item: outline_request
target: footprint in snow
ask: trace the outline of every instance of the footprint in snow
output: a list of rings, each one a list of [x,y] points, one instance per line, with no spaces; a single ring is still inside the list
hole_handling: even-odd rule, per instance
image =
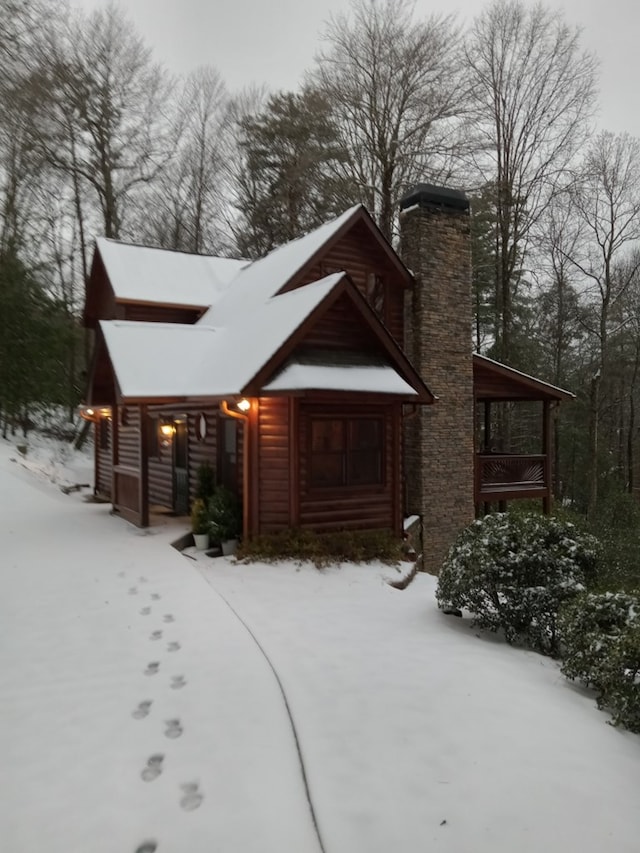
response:
[[[137,846],[135,853],[154,853],[157,849],[157,842],[151,840],[147,840],[142,843],[138,848]]]
[[[165,736],[171,739],[175,739],[181,736],[183,732],[183,728],[179,719],[177,718],[164,721],[167,728],[166,728],[165,732]]]
[[[150,635],[149,639],[153,641],[155,641],[161,639],[163,634],[162,630],[154,630]]]
[[[147,761],[147,766],[141,771],[141,777],[144,781],[149,782],[154,780],[159,777],[162,772],[164,756],[163,754],[153,754]]]
[[[161,595],[157,593],[152,593],[151,595],[151,599],[155,601],[157,601],[161,599]]]
[[[174,641],[170,641],[167,646],[167,650],[170,652],[174,652],[180,650],[181,646],[180,642]]]
[[[148,716],[150,712],[152,701],[150,700],[144,700],[139,703],[137,707],[132,713],[132,717],[135,719],[142,719]]]
[[[138,580],[139,580],[140,583],[147,583],[148,581],[146,577],[142,576],[140,576]]]
[[[118,573],[118,577],[123,578],[127,575],[126,574],[125,571],[121,571]]]
[[[202,793],[199,790],[199,784],[195,782],[191,783],[185,783],[180,786],[183,793],[183,795],[180,801],[180,806],[186,811],[191,811],[197,809],[201,804],[204,798]]]
[[[129,588],[128,593],[130,595],[136,595],[138,594],[138,590],[136,586]]]
[[[165,614],[163,617],[163,622],[166,623],[171,623],[175,621],[174,615],[170,614]]]
[[[180,689],[186,685],[186,681],[185,677],[181,675],[173,676],[172,675],[170,687],[173,689]]]
[[[157,674],[159,670],[160,662],[151,662],[146,666],[148,667],[144,670],[144,674],[149,676]]]
[[[148,607],[144,607],[139,611],[140,615],[146,616],[151,614],[151,607],[146,606]]]

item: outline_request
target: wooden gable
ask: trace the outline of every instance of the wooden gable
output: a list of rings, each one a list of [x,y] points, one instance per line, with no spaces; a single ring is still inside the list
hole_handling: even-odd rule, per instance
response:
[[[88,328],[96,328],[98,321],[102,319],[113,319],[116,315],[116,301],[112,286],[108,278],[104,264],[97,249],[94,256],[87,285],[85,306],[83,314],[83,325]]]
[[[83,317],[83,326],[90,328],[96,328],[98,321],[115,319],[133,321],[178,323],[192,326],[204,312],[207,306],[198,307],[156,302],[148,302],[117,298],[115,294],[99,251],[96,249],[87,286],[86,302]]]
[[[501,402],[512,401],[557,401],[573,399],[575,395],[565,390],[475,353],[473,359],[474,398],[478,401]]]
[[[117,398],[114,374],[102,333],[98,329],[96,333],[92,364],[90,370],[86,400],[88,404],[96,406],[114,406]]]
[[[347,273],[358,290],[372,306],[395,340],[402,346],[404,333],[404,291],[413,284],[413,278],[363,207],[355,211],[353,216],[298,272],[280,291],[284,292],[319,279],[334,272],[343,271]]]
[[[262,389],[284,364],[287,359],[301,350],[351,351],[360,355],[367,354],[381,358],[388,364],[411,386],[417,391],[415,402],[433,403],[435,399],[407,358],[402,350],[384,326],[380,324],[374,311],[348,276],[344,276],[342,280],[306,319],[272,357],[265,363],[243,390],[247,396],[258,395]]]

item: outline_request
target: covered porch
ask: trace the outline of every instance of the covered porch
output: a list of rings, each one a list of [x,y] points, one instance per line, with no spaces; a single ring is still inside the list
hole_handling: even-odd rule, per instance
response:
[[[561,401],[574,399],[572,393],[540,380],[475,353],[473,357],[476,450],[474,472],[474,497],[477,516],[492,511],[496,505],[501,512],[506,509],[508,501],[523,499],[539,499],[546,514],[550,513],[553,494],[553,452],[552,411]],[[518,436],[513,427],[526,413],[526,417],[532,428],[525,441],[519,435],[521,447],[514,449]],[[502,417],[499,429],[496,416],[499,410]],[[504,404],[511,404],[507,416]]]

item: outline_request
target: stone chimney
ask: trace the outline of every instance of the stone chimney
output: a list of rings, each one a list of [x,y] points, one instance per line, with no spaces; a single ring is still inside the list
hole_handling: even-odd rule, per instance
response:
[[[405,472],[408,512],[422,517],[424,568],[437,574],[449,548],[459,531],[474,519],[474,415],[472,341],[472,302],[469,203],[463,192],[421,183],[402,198],[400,204],[400,256],[414,276],[415,284],[406,307],[406,352],[421,376],[438,399],[433,406],[421,406],[413,417],[407,419],[405,439]]]

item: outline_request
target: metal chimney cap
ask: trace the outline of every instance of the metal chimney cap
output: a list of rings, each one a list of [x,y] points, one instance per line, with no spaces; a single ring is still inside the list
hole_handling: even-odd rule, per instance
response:
[[[470,202],[463,191],[422,183],[410,190],[400,199],[400,211],[415,206],[453,212],[468,212]]]

